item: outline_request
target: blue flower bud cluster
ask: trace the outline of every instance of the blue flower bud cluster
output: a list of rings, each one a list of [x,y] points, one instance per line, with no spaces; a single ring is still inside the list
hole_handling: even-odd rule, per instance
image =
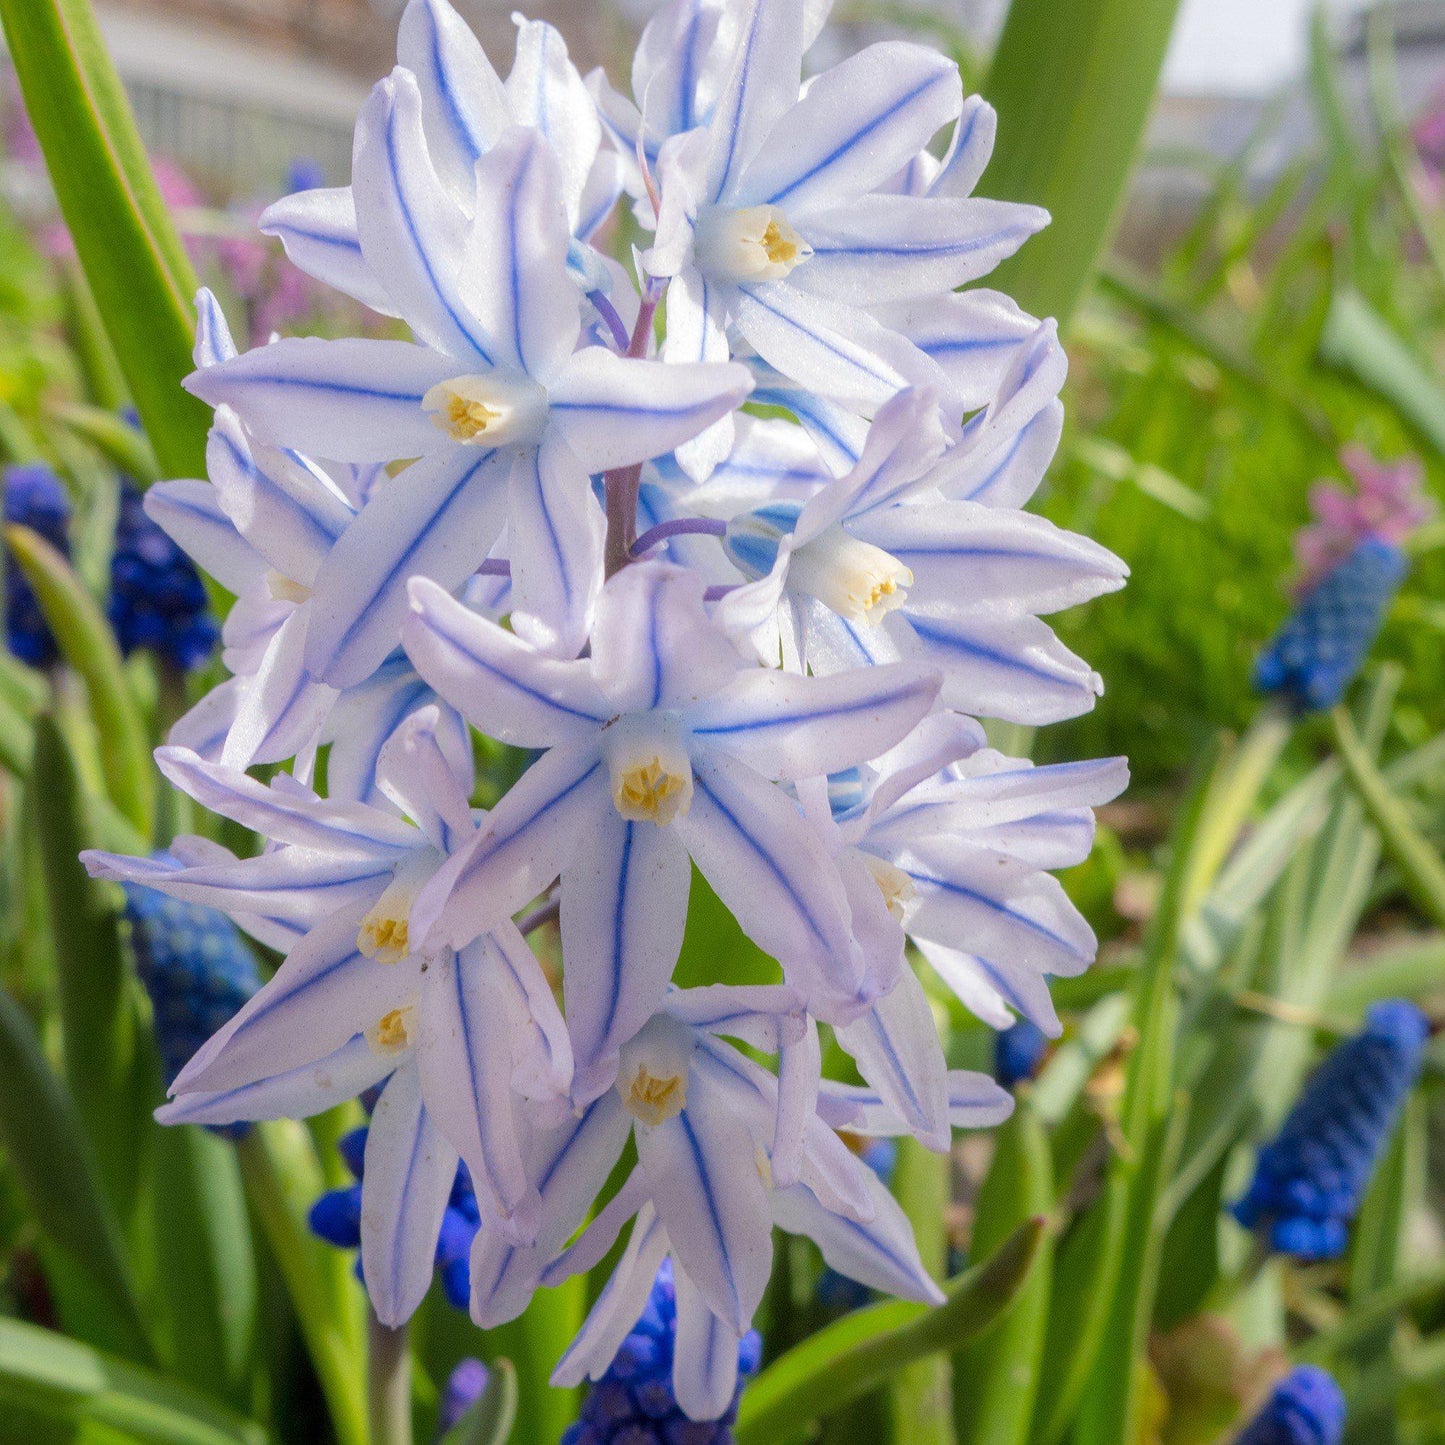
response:
[[[1236,1445],[1338,1445],[1343,1437],[1346,1414],[1345,1401],[1339,1386],[1329,1373],[1317,1366],[1303,1365],[1295,1368],[1281,1380],[1260,1412],[1237,1438]]]
[[[1408,568],[1402,549],[1377,537],[1367,536],[1301,597],[1293,613],[1257,659],[1253,684],[1260,693],[1282,696],[1300,713],[1333,708],[1362,666]]]
[[[436,1244],[435,1262],[448,1303],[463,1311],[468,1307],[470,1292],[470,1250],[480,1222],[479,1210],[469,1173],[464,1163],[459,1164]],[[343,1136],[337,1145],[356,1183],[321,1195],[312,1207],[308,1221],[312,1232],[328,1243],[342,1249],[359,1249],[361,1240],[362,1184],[368,1127],[363,1125]],[[359,1257],[356,1276],[364,1281]]]
[[[107,615],[124,654],[145,648],[181,670],[194,670],[206,663],[219,638],[219,628],[209,609],[206,589],[194,565],[173,540],[146,515],[141,491],[127,480],[122,486],[111,568],[111,593]]]
[[[579,1417],[562,1436],[562,1445],[731,1445],[738,1402],[746,1379],[756,1373],[761,1361],[762,1341],[757,1331],[750,1331],[739,1343],[739,1383],[731,1406],[717,1421],[692,1421],[684,1414],[673,1393],[672,1378],[673,1355],[677,1326],[675,1288],[670,1257],[661,1264],[642,1315],[622,1344],[606,1373],[589,1389]]]
[[[223,913],[176,899],[131,882],[123,885],[131,950],[139,976],[151,1001],[157,1045],[166,1082],[170,1083],[209,1037],[229,1020],[262,985],[254,957],[235,925]],[[218,1131],[238,1138],[248,1126],[236,1125]]]
[[[1306,1260],[1337,1258],[1346,1247],[1348,1226],[1357,1212],[1377,1158],[1383,1150],[1420,1068],[1429,1025],[1418,1007],[1406,1001],[1392,1000],[1372,1006],[1363,1031],[1335,1048],[1309,1081],[1277,1137],[1260,1151],[1254,1176],[1246,1195],[1233,1206],[1233,1214],[1246,1228],[1265,1227],[1273,1249]]]
[[[72,509],[64,488],[52,470],[40,464],[7,467],[4,476],[3,514],[6,525],[19,525],[32,529],[65,556],[69,556],[68,528]],[[59,651],[29,583],[12,562],[6,573],[6,628],[8,647],[15,656],[34,667],[45,667],[56,661]]]

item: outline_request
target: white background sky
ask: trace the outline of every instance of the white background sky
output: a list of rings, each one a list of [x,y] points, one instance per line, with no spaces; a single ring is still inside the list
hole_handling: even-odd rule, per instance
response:
[[[1298,71],[1303,62],[1306,31],[1314,0],[1184,0],[1166,69],[1166,84],[1173,90],[1258,92],[1269,88]],[[1326,0],[1332,10],[1343,13],[1364,8],[1363,0]]]

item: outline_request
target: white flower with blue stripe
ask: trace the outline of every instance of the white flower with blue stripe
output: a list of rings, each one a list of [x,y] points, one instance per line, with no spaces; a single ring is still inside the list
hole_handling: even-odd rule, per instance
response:
[[[468,217],[438,177],[421,134],[422,99],[414,77],[400,68],[375,88],[358,122],[354,183],[359,234],[418,341],[284,339],[193,373],[187,386],[212,404],[232,406],[256,440],[338,462],[414,461],[379,486],[327,554],[315,576],[304,656],[307,672],[336,688],[364,680],[392,649],[406,609],[406,582],[418,574],[456,588],[482,564],[506,527],[518,628],[555,651],[573,656],[585,640],[601,577],[604,522],[589,476],[669,451],[738,405],[752,386],[746,370],[732,365],[667,366],[595,346],[577,348],[582,326],[580,294],[566,271],[568,239],[559,162],[539,131],[512,126],[475,164],[476,210]]]
[[[410,932],[410,912],[421,885],[479,828],[468,801],[472,758],[446,755],[435,708],[422,709],[389,741],[380,766],[381,786],[403,815],[355,803],[323,800],[283,773],[270,786],[176,748],[161,749],[157,759],[169,779],[211,810],[253,829],[278,845],[245,860],[201,839],[177,839],[168,857],[148,861],[92,852],[83,856],[93,874],[151,887],[181,899],[222,909],[260,940],[287,953],[275,975],[188,1063],[171,1085],[170,1119],[212,1123],[274,1117],[272,1110],[314,1112],[355,1095],[409,1060],[416,1066],[421,1094],[402,1111],[410,1137],[433,1125],[453,1150],[447,1189],[458,1157],[465,1158],[479,1192],[515,1236],[532,1228],[537,1200],[523,1170],[515,1119],[524,1095],[554,1109],[570,1086],[572,1050],[540,965],[507,918],[461,951],[422,952]]]
[[[439,692],[490,737],[546,751],[490,814],[486,825],[422,890],[414,916],[419,938],[460,947],[560,879],[566,1011],[577,1061],[573,1100],[583,1106],[612,1085],[620,1048],[653,1013],[672,975],[682,940],[693,860],[747,933],[773,956],[822,1017],[847,1017],[876,993],[850,929],[843,882],[795,801],[776,784],[863,761],[901,739],[933,706],[939,678],[927,668],[907,664],[814,679],[748,666],[706,612],[703,584],[694,574],[670,564],[643,561],[615,575],[601,594],[589,658],[560,662],[464,607],[437,585],[416,580],[404,642],[416,668]]]

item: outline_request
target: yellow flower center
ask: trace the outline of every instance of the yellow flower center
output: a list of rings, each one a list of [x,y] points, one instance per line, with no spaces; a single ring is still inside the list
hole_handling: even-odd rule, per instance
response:
[[[615,778],[613,795],[616,808],[622,817],[631,821],[647,821],[660,825],[669,823],[680,814],[685,814],[691,802],[691,777],[669,772],[660,757],[654,755],[647,761],[624,770]]]
[[[801,239],[780,216],[769,220],[761,239],[762,248],[770,263],[791,266],[797,263],[800,255]]]
[[[408,1005],[385,1013],[366,1033],[367,1043],[374,1053],[381,1055],[389,1055],[401,1052],[408,1048],[412,1042],[415,1028],[416,1005]]]
[[[795,551],[790,563],[789,586],[814,597],[847,621],[877,626],[887,614],[904,604],[914,579],[910,570],[881,548],[851,536],[836,525]]]
[[[422,406],[438,428],[460,444],[490,447],[533,440],[545,424],[547,405],[546,392],[529,378],[506,375],[462,375],[433,385],[422,398]]]
[[[481,401],[472,399],[453,393],[447,397],[445,408],[437,412],[434,421],[457,440],[470,441],[485,433],[492,424],[501,420],[504,414],[500,409],[494,408]]]
[[[911,904],[916,895],[916,888],[911,878],[899,868],[883,859],[865,853],[864,859],[882,894],[889,912],[901,924],[905,922]]]
[[[640,1121],[654,1127],[679,1114],[686,1104],[686,1073],[660,1077],[652,1076],[645,1065],[639,1064],[624,1100],[626,1107]]]
[[[409,930],[407,918],[378,917],[370,914],[363,920],[358,937],[358,946],[363,955],[381,963],[396,963],[406,957],[409,951]]]
[[[779,209],[768,204],[735,210],[713,209],[698,221],[695,244],[699,261],[705,271],[743,281],[781,280],[812,256],[812,249]]]

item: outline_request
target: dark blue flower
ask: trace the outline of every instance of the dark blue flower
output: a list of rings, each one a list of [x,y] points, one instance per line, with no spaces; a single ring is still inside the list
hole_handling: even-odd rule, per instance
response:
[[[208,1038],[228,1022],[260,987],[261,981],[252,952],[231,920],[216,910],[175,899],[134,883],[123,885],[131,949],[140,978],[151,1001],[156,1039],[165,1079],[168,1085]],[[241,1124],[214,1130],[234,1138],[244,1134],[248,1126]]]
[[[145,513],[141,491],[126,479],[121,486],[120,505],[111,564],[111,594],[107,613],[124,654],[146,648],[182,671],[204,666],[219,639],[219,627],[211,614],[204,584],[190,559]]]
[[[1337,1383],[1327,1372],[1316,1366],[1305,1365],[1297,1367],[1281,1380],[1260,1412],[1237,1438],[1236,1445],[1338,1445],[1343,1437],[1346,1413],[1344,1397]]]
[[[1369,1010],[1364,1031],[1339,1045],[1311,1077],[1276,1138],[1260,1151],[1254,1176],[1246,1195],[1232,1207],[1235,1216],[1246,1228],[1264,1227],[1274,1250],[1307,1260],[1337,1257],[1346,1247],[1348,1226],[1357,1211],[1377,1159],[1389,1137],[1406,1098],[1418,1075],[1429,1028],[1424,1015],[1412,1003],[1397,1000],[1378,1003]]]
[[[999,1084],[1010,1089],[1020,1082],[1032,1078],[1048,1045],[1048,1038],[1032,1021],[1020,1018],[1016,1023],[995,1035],[995,1077]]]
[[[65,556],[69,556],[68,528],[71,515],[70,500],[52,469],[38,464],[7,467],[4,472],[3,514],[6,525],[22,525],[36,532]],[[11,560],[6,577],[6,626],[9,651],[31,666],[44,667],[56,661],[59,652],[30,585]]]
[[[437,1240],[435,1262],[448,1302],[458,1309],[467,1310],[470,1298],[470,1250],[480,1222],[479,1210],[466,1164],[459,1163]],[[312,1207],[308,1217],[309,1227],[319,1238],[339,1248],[359,1249],[361,1241],[361,1212],[365,1146],[368,1128],[361,1125],[338,1140],[338,1151],[358,1183],[322,1194]],[[358,1258],[356,1271],[361,1279],[361,1266]]]
[[[1258,692],[1281,696],[1300,712],[1316,711],[1333,707],[1358,672],[1376,638],[1408,566],[1402,549],[1377,537],[1368,536],[1300,597],[1296,608],[1256,661],[1253,681]]]
[[[589,1390],[578,1418],[562,1436],[562,1445],[731,1445],[738,1402],[745,1380],[760,1368],[762,1344],[757,1331],[750,1331],[739,1343],[739,1383],[731,1405],[718,1421],[691,1421],[679,1407],[672,1389],[673,1352],[676,1334],[676,1296],[670,1259],[664,1259],[641,1317],[623,1342],[606,1373]]]

